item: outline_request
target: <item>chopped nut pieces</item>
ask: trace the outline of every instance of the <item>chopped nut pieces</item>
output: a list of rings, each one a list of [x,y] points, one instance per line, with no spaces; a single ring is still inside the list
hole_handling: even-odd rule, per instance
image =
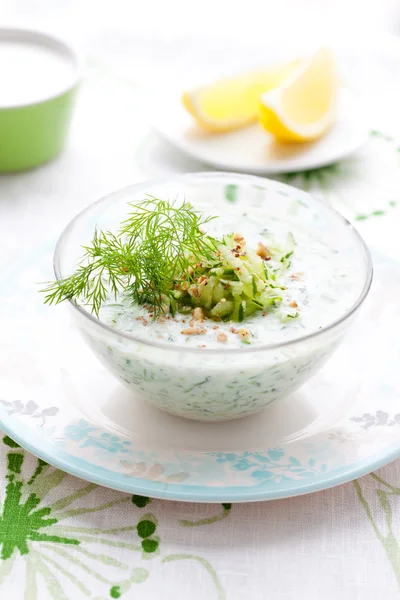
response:
[[[260,242],[259,242],[256,249],[256,254],[265,260],[269,260],[271,259],[271,255],[268,249],[265,245]]]
[[[200,292],[197,286],[193,285],[189,288],[189,292],[192,296],[197,297],[201,296],[200,295]]]
[[[289,304],[290,307],[297,308],[298,306],[297,302],[295,301],[291,301]]]
[[[201,307],[197,307],[192,311],[193,319],[197,321],[201,321],[204,319],[204,315],[203,311]]]
[[[136,320],[141,322],[144,326],[147,326],[149,322],[145,317],[141,316],[139,317],[137,317]]]
[[[217,341],[220,342],[226,342],[228,338],[227,339],[227,335],[224,332],[220,331],[217,336]]]
[[[194,327],[190,327],[181,331],[182,334],[185,335],[202,335],[206,334],[206,329],[202,327],[198,328]]]
[[[243,339],[241,340],[247,340],[249,336],[249,330],[248,330],[244,328],[240,328],[238,331],[239,336]]]

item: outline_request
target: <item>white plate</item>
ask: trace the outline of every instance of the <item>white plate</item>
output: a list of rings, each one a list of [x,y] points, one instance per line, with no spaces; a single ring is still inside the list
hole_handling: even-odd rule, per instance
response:
[[[221,134],[209,133],[196,126],[194,119],[185,110],[181,104],[179,94],[163,97],[162,103],[156,108],[151,108],[151,125],[158,135],[182,152],[206,164],[219,169],[265,175],[306,170],[327,165],[339,160],[355,152],[367,141],[369,127],[365,118],[354,96],[348,92],[342,91],[337,119],[331,130],[318,141],[301,144],[279,144],[258,124],[232,132]]]
[[[162,412],[133,396],[108,373],[94,357],[70,322],[66,307],[46,307],[35,283],[51,278],[52,253],[54,244],[50,243],[11,267],[4,275],[0,321],[0,426],[10,437],[47,462],[84,479],[131,493],[170,499],[207,502],[240,502],[292,496],[322,489],[350,480],[375,469],[400,455],[400,375],[399,371],[400,345],[398,332],[400,328],[400,272],[397,263],[383,259],[375,260],[375,280],[361,316],[335,355],[319,373],[296,393],[254,416],[224,423],[191,422]]]

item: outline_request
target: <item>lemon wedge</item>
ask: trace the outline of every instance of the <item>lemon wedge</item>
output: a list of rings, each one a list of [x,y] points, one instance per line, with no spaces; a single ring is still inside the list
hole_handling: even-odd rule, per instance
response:
[[[236,76],[222,79],[208,86],[204,86],[190,91],[184,92],[182,96],[182,103],[185,108],[196,120],[199,125],[211,132],[225,132],[241,128],[256,121],[259,115],[259,104],[261,94],[278,86],[291,74],[300,63],[299,59],[291,62]]]
[[[335,61],[331,52],[327,49],[321,48],[297,67],[281,86],[274,90],[267,92],[261,95],[260,115],[261,125],[279,141],[286,142],[302,142],[316,139],[323,135],[333,124],[336,114],[339,87]]]

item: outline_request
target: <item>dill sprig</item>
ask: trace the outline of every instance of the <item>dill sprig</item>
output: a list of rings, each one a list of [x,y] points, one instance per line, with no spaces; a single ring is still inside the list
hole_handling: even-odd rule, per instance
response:
[[[204,266],[214,267],[221,263],[217,253],[217,240],[205,234],[202,228],[215,217],[206,217],[195,211],[189,203],[172,203],[152,197],[137,204],[129,203],[134,209],[122,223],[117,233],[96,231],[90,245],[82,247],[85,251],[75,273],[70,276],[52,283],[42,291],[46,293],[45,304],[57,304],[66,300],[82,301],[97,316],[109,293],[116,297],[119,291],[131,297],[133,304],[148,304],[155,317],[175,309],[177,293],[175,288],[184,281],[191,282],[204,270]]]

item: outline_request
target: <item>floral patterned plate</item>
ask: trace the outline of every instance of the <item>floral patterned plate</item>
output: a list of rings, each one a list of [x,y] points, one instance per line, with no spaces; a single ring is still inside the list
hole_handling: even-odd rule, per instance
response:
[[[400,455],[400,372],[399,368],[400,350],[400,272],[396,263],[380,256],[375,257],[375,280],[362,314],[341,347],[320,373],[295,394],[254,416],[226,423],[196,423],[170,416],[133,397],[106,372],[86,347],[70,321],[66,306],[51,308],[44,306],[36,283],[52,277],[51,268],[53,244],[49,244],[5,274],[0,322],[0,426],[9,436],[42,459],[70,473],[93,482],[131,493],[169,499],[205,502],[235,502],[271,499],[307,493],[343,483],[379,467]]]

